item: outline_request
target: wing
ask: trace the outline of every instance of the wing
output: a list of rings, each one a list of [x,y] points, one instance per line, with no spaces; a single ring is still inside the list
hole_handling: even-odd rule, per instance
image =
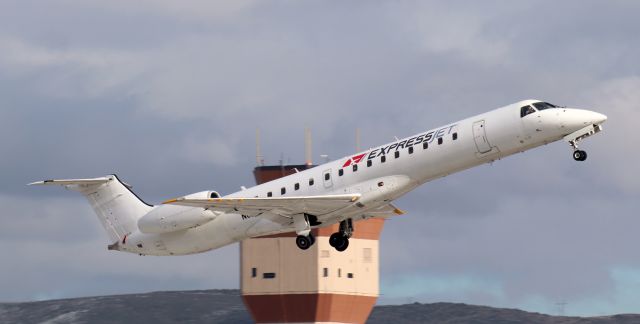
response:
[[[354,205],[360,197],[360,194],[349,194],[345,195],[331,195],[286,197],[256,198],[222,198],[200,199],[192,199],[183,197],[169,200],[164,202],[164,204],[170,204],[195,207],[199,207],[211,210],[225,212],[233,212],[245,215],[250,215],[254,216],[267,212],[280,215],[291,215],[305,213],[319,216],[329,213]]]

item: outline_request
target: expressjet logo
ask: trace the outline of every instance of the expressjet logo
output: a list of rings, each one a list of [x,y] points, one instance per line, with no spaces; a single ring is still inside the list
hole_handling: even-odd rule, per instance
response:
[[[452,125],[446,126],[439,129],[429,131],[429,132],[422,134],[381,147],[375,149],[371,151],[351,157],[343,164],[343,168],[350,166],[350,165],[360,163],[366,155],[368,160],[388,154],[392,151],[397,151],[403,148],[407,148],[424,143],[430,143],[437,139],[454,132],[457,127],[457,123]]]
[[[363,158],[366,154],[367,153],[363,153],[352,157],[345,162],[342,168],[350,166],[352,163],[355,164],[359,163]]]

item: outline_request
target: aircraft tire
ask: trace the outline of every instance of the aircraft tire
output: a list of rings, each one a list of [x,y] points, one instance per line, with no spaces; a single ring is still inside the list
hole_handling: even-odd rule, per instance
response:
[[[587,159],[587,155],[586,151],[579,150],[575,150],[577,151],[574,151],[573,156],[574,160],[579,161],[584,161]]]
[[[335,248],[337,251],[342,252],[346,250],[348,248],[349,244],[349,239],[345,237],[343,237],[342,240],[340,240],[339,244],[336,245]]]
[[[302,250],[306,250],[310,247],[311,247],[313,241],[309,237],[301,235],[298,235],[296,238],[296,245]]]
[[[344,238],[343,234],[339,232],[335,232],[337,233],[333,233],[329,238],[329,242],[330,246],[335,247],[337,246],[340,241]]]

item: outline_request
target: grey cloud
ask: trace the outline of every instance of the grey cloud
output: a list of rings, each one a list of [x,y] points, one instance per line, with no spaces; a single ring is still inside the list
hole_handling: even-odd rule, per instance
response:
[[[431,301],[448,300],[550,311],[557,299],[569,299],[578,315],[587,313],[590,306],[604,312],[620,310],[608,301],[610,296],[636,296],[637,291],[621,289],[639,268],[634,252],[638,185],[633,119],[638,115],[637,24],[638,4],[614,1],[440,3],[426,2],[351,3],[329,6],[321,2],[235,3],[200,3],[204,7],[172,3],[91,3],[71,1],[40,3],[8,1],[0,4],[0,153],[2,207],[0,239],[9,248],[0,252],[12,267],[4,270],[0,301],[152,290],[237,286],[237,246],[188,258],[143,258],[105,252],[105,236],[81,199],[59,189],[24,187],[25,182],[54,177],[91,177],[116,172],[142,197],[153,202],[198,190],[215,189],[227,194],[253,182],[255,127],[261,127],[267,162],[302,161],[304,126],[313,129],[315,161],[321,153],[336,158],[353,153],[354,128],[361,127],[366,148],[526,98],[538,98],[564,105],[592,108],[610,116],[603,134],[583,143],[590,154],[588,162],[576,165],[566,144],[556,143],[430,183],[397,202],[408,214],[387,222],[382,241],[383,301],[405,301],[401,291],[384,291],[397,283],[420,283],[405,297]]]

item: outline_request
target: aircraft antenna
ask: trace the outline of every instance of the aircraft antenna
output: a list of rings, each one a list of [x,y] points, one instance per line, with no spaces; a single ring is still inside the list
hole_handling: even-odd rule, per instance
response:
[[[356,128],[355,133],[355,139],[356,149],[356,153],[361,151],[361,143],[360,128]]]
[[[311,131],[309,127],[305,127],[305,164],[310,167],[313,163],[312,162],[312,142]]]
[[[263,166],[264,164],[264,158],[261,152],[260,133],[260,129],[258,128],[256,128],[256,161],[258,166]]]

